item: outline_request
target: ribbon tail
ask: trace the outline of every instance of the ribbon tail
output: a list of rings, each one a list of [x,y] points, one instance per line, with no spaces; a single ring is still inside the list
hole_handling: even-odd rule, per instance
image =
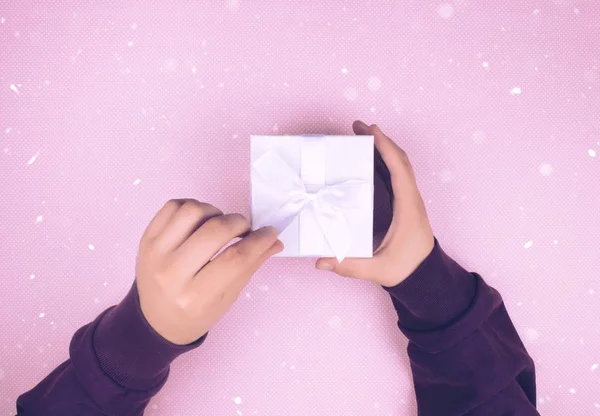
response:
[[[324,235],[327,242],[334,253],[339,263],[345,258],[351,246],[353,238],[349,223],[346,214],[350,211],[362,209],[372,196],[371,189],[366,182],[361,181],[352,180],[329,186],[319,191],[315,203],[315,217]]]
[[[321,206],[316,206],[313,212],[316,220],[324,235],[326,240],[333,252],[337,260],[341,263],[346,256],[350,247],[351,241],[351,234],[348,223],[342,211],[330,205],[325,205]]]

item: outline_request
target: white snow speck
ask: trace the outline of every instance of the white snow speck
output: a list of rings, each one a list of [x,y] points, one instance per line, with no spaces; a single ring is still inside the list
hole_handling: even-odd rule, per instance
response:
[[[445,3],[440,5],[437,10],[439,16],[443,18],[444,19],[448,19],[453,16],[454,12],[454,7],[450,4]]]
[[[229,10],[234,11],[238,10],[239,6],[239,0],[226,0],[226,6]]]
[[[372,76],[368,78],[367,83],[368,89],[371,91],[376,91],[380,89],[382,84],[382,83],[379,77],[375,76]]]
[[[41,215],[36,218],[36,222],[38,223],[43,221],[43,216]]]
[[[537,340],[539,338],[539,334],[537,330],[533,328],[529,328],[525,330],[525,335],[528,340],[533,341]]]
[[[39,314],[39,318],[44,318],[45,317],[45,313],[43,312]]]
[[[197,70],[197,66],[196,68],[195,66],[191,68],[192,73],[195,74],[196,74]]]
[[[5,134],[9,134],[12,130],[12,127],[7,127],[5,130]]]
[[[94,245],[90,244],[88,246],[89,250],[93,251],[95,249]]]
[[[598,369],[599,365],[598,363],[594,363],[594,365],[593,363],[590,369],[590,371],[596,371],[594,370]]]
[[[600,403],[595,402],[594,405],[595,408],[600,409]]]
[[[485,61],[483,62],[482,63],[482,67],[487,69],[488,67],[489,69],[489,62]]]
[[[18,95],[20,94],[20,93],[16,85],[14,84],[10,84],[9,88]]]
[[[591,157],[596,157],[596,151],[593,149],[589,149],[588,151],[588,155]]]
[[[568,389],[569,393],[574,394],[576,393],[576,389],[572,387]]]
[[[30,280],[36,279],[34,278],[36,277],[35,274],[31,274],[30,276]]]
[[[336,315],[329,317],[328,324],[329,326],[334,329],[337,329],[341,328],[342,324],[342,321],[340,317]]]
[[[592,288],[590,288],[588,292],[591,296],[592,295],[595,293],[595,290]]]
[[[553,170],[552,164],[545,162],[541,164],[540,163],[539,170],[540,174],[544,176],[549,176],[552,174]]]
[[[343,94],[344,98],[345,98],[349,101],[353,101],[357,99],[358,95],[358,94],[355,88],[351,87],[348,87],[344,89]]]
[[[341,70],[341,71],[343,74],[347,74],[348,73],[348,69],[345,67],[344,66]]]
[[[32,165],[36,160],[39,155],[39,152],[36,152],[29,160],[27,164],[30,165]]]
[[[164,61],[163,66],[164,70],[167,72],[175,72],[177,69],[178,63],[176,59],[172,58],[168,58]]]
[[[511,89],[510,92],[511,95],[520,95],[522,91],[520,87],[515,87]]]
[[[486,138],[486,134],[484,131],[480,130],[476,130],[472,135],[472,139],[475,144],[480,144],[484,142]]]
[[[523,247],[526,249],[530,248],[531,246],[532,248],[533,242],[534,241],[529,240],[531,241],[527,241],[524,245]]]
[[[532,14],[537,15],[541,12],[540,11],[539,9],[534,9],[536,10],[533,10]]]
[[[373,114],[376,110],[375,107],[370,107],[369,111],[370,110]]]
[[[453,179],[453,175],[452,171],[448,170],[442,170],[439,175],[440,181],[443,183],[448,183],[452,181]]]
[[[4,21],[6,21],[4,17],[3,17],[1,18],[0,19],[0,23],[2,24],[6,22]]]
[[[95,304],[99,304],[100,302],[99,298],[95,297],[97,298],[94,298],[94,302]]]
[[[235,404],[239,405],[240,404],[242,403],[242,398],[240,396],[236,396],[233,400]]]
[[[132,41],[130,41],[126,44],[130,47],[132,47],[134,44],[134,42]]]
[[[597,81],[598,77],[597,71],[594,69],[589,69],[584,72],[584,80],[590,83],[594,83]]]
[[[139,179],[134,180],[133,185],[139,185],[141,183],[141,179],[137,178]]]
[[[236,410],[236,414],[239,416],[242,416],[242,412],[240,410]]]

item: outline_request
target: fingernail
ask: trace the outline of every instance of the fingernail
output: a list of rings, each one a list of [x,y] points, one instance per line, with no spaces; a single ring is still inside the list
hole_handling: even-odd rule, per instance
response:
[[[327,263],[326,262],[322,263],[318,263],[317,265],[317,269],[327,271],[331,271],[335,268],[334,267],[331,263]]]
[[[280,241],[282,240],[277,240],[274,244],[273,246],[275,249],[277,253],[279,253],[283,251],[285,247],[284,246],[283,242]]]
[[[262,227],[263,232],[270,234],[277,235],[279,234],[276,228],[272,226],[264,226],[266,227]]]

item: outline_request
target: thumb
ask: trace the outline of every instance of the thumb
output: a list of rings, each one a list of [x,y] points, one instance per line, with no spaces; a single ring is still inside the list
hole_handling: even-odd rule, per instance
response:
[[[316,268],[320,270],[331,271],[341,276],[369,280],[375,280],[377,276],[376,258],[346,258],[340,264],[336,258],[319,258],[316,263]]]

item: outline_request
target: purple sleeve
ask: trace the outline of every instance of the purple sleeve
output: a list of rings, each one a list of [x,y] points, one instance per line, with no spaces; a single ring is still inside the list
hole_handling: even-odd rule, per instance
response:
[[[411,276],[397,286],[385,288],[390,294],[399,318],[399,327],[410,340],[408,348],[420,415],[471,415],[504,414],[537,415],[535,408],[535,376],[533,363],[519,338],[497,291],[486,285],[480,276],[467,272],[444,253],[436,240],[433,251]],[[106,311],[95,320],[77,331],[70,344],[70,359],[63,363],[33,389],[17,398],[18,415],[94,415],[117,414],[142,415],[150,398],[158,392],[167,379],[170,363],[179,355],[200,345],[205,337],[187,346],[174,345],[165,340],[150,327],[141,312],[136,284],[120,304]]]
[[[168,376],[170,364],[177,356],[199,346],[204,340],[206,336],[189,345],[181,346],[170,343],[153,330],[142,314],[136,284],[120,304],[105,311],[91,323],[81,328],[74,334],[70,346],[70,359],[63,363],[33,389],[20,396],[17,400],[17,415],[31,416],[40,415],[49,416],[68,415],[73,416],[84,415],[89,416],[113,414],[124,415],[142,415],[150,399],[162,388]]]
[[[479,275],[468,272],[445,254],[436,239],[433,250],[420,266],[404,281],[393,287],[384,287],[390,294],[398,315],[398,326],[409,340],[408,350],[419,412],[421,416],[454,415],[539,415],[535,408],[536,392],[534,364],[519,337],[507,313],[500,295],[496,290],[486,284]]]

